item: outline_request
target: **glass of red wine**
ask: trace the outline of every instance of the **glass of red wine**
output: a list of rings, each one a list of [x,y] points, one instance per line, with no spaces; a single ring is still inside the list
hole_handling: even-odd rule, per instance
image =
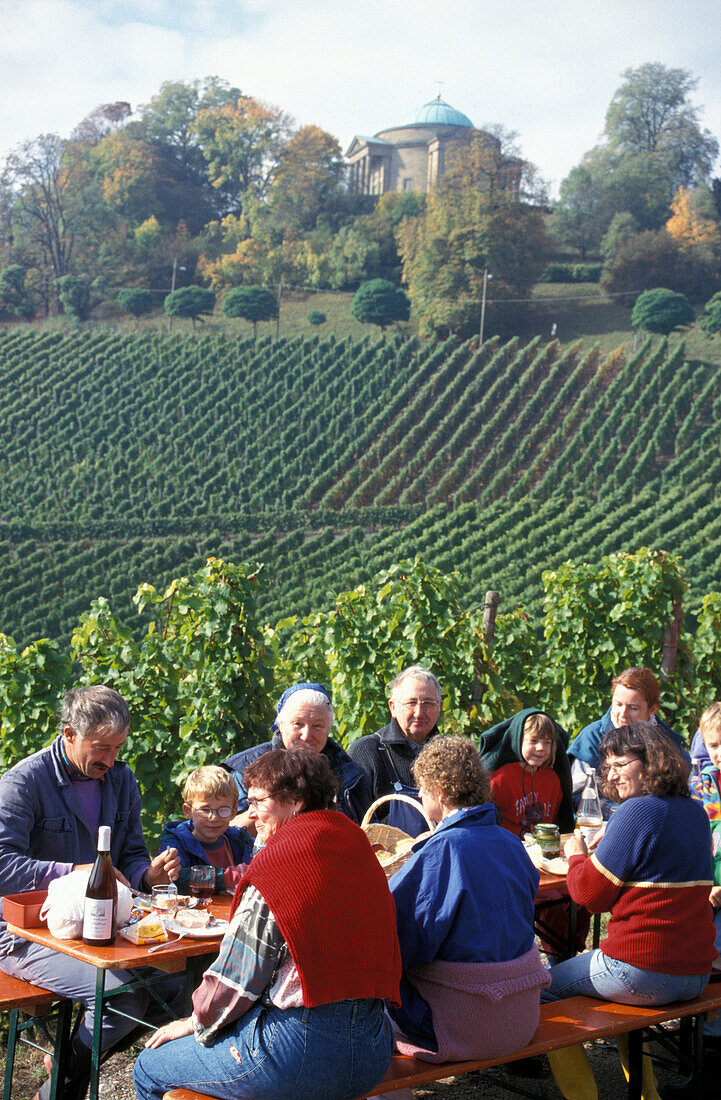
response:
[[[189,887],[190,895],[197,899],[197,905],[208,906],[215,892],[215,867],[204,865],[194,866],[190,869]]]

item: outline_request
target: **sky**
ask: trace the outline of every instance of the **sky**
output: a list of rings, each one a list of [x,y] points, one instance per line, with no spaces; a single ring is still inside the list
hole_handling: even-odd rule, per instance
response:
[[[299,125],[316,124],[336,136],[345,151],[355,134],[367,136],[409,120],[419,106],[439,94],[479,126],[495,124],[517,133],[522,154],[536,166],[554,194],[562,178],[600,138],[608,105],[626,70],[651,61],[687,70],[699,81],[693,99],[702,110],[701,122],[721,141],[721,26],[715,0],[463,0],[168,0],[0,0],[0,159],[21,142],[52,131],[66,138],[81,119],[100,104],[126,99],[134,109],[150,100],[164,82],[219,76],[245,93],[286,111]]]

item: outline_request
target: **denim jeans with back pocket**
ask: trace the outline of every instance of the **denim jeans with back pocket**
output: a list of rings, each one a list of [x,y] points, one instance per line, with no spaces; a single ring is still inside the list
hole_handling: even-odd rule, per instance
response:
[[[161,1100],[164,1093],[174,1087],[189,1087],[224,1100],[349,1100],[370,1091],[380,1081],[391,1062],[393,1047],[391,1028],[380,999],[343,1000],[314,1008],[280,1009],[258,1005],[221,1032],[215,1044],[205,1047],[191,1035],[142,1052],[135,1065],[134,1080],[139,1100]]]

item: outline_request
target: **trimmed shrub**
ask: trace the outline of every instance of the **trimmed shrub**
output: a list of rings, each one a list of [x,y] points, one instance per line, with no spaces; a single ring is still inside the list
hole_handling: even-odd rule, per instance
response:
[[[637,298],[632,311],[632,325],[649,332],[667,335],[678,327],[692,323],[694,319],[693,308],[685,295],[663,288],[654,288],[643,293]]]

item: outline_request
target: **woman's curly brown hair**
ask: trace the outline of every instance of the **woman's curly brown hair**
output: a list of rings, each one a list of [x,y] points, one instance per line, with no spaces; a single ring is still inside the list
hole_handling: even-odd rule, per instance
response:
[[[614,801],[617,797],[616,784],[608,780],[608,767],[605,761],[608,756],[630,755],[641,760],[643,766],[641,780],[643,793],[661,796],[674,796],[689,797],[688,783],[690,767],[681,751],[658,725],[648,722],[639,722],[612,729],[602,738],[599,748],[600,757],[601,793]]]
[[[324,754],[317,754],[305,749],[286,749],[282,748],[267,752],[249,764],[243,772],[243,782],[246,790],[253,786],[263,789],[272,797],[282,803],[298,800],[303,802],[303,811],[330,809],[334,804],[339,784]]]
[[[479,805],[489,801],[491,796],[489,774],[483,766],[477,749],[468,738],[461,736],[439,736],[432,739],[420,753],[413,766],[413,775],[416,783],[430,792],[438,793],[447,805],[457,808]]]

